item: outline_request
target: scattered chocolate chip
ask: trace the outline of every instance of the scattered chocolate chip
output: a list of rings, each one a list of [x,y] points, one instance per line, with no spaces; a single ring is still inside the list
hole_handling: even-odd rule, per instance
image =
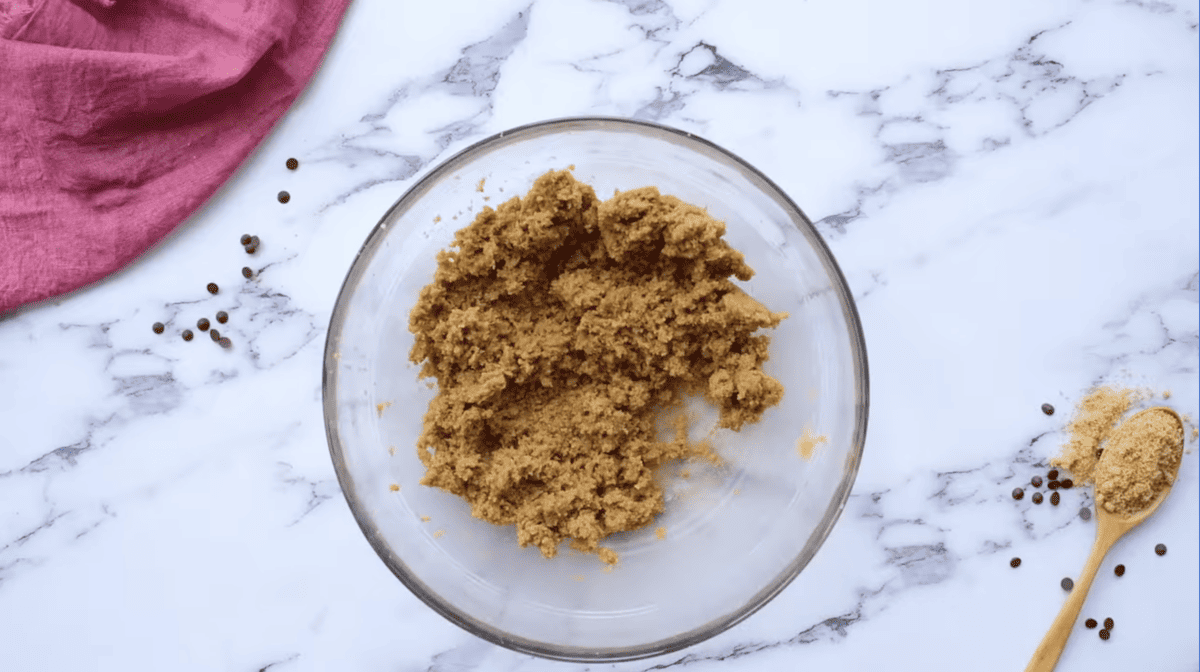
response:
[[[258,246],[253,244],[245,246],[245,252],[248,254],[254,254],[257,252]]]
[[[211,294],[217,294],[219,291],[219,286],[215,283],[208,283],[207,287],[207,291]]]
[[[1110,634],[1109,630],[1105,629],[1101,629],[1099,632],[1099,637],[1103,640],[1107,640],[1110,638]]]
[[[260,239],[256,236],[251,236],[250,240],[244,244],[245,251],[249,254],[255,254],[260,244]]]
[[[1051,480],[1057,480],[1059,475],[1058,469],[1051,469],[1048,473],[1048,478]]]
[[[1107,617],[1104,621],[1104,628],[1108,630],[1113,629],[1114,625],[1114,621],[1111,617]]]
[[[232,341],[227,337],[222,337],[219,342],[220,346],[227,349],[232,346]]]
[[[1080,509],[1079,514],[1080,518],[1086,521],[1090,519],[1092,514],[1089,508],[1084,507]]]
[[[164,333],[165,329],[165,325],[161,322],[157,322],[152,325],[152,329],[156,334],[160,334]]]
[[[197,323],[197,328],[201,331],[207,331],[210,326],[210,321],[206,318],[200,318]]]
[[[1013,489],[1012,494],[1013,499],[1018,500],[1022,499],[1024,496],[1024,492],[1022,488],[1018,487]]]
[[[290,200],[290,194],[286,191],[280,191],[277,196],[278,200],[281,204],[287,204]]]
[[[210,337],[214,342],[218,341],[221,337],[220,332],[215,328],[213,328],[210,333]]]
[[[228,318],[228,314],[224,311],[218,311],[216,314],[216,318],[217,322],[223,324],[227,322]]]
[[[193,338],[193,331],[185,329],[182,333],[183,340],[187,341],[191,341]]]
[[[1050,501],[1052,505],[1057,506],[1060,502],[1061,498],[1059,492],[1053,492],[1050,497]]]
[[[1166,554],[1167,550],[1166,546],[1160,543],[1155,546],[1154,550],[1157,555],[1162,556]]]
[[[249,279],[253,276],[253,272],[251,268],[247,267],[242,267],[242,274],[245,278]]]
[[[1074,583],[1072,579],[1068,578],[1063,578],[1060,584],[1063,590],[1068,591],[1073,590]]]
[[[1096,620],[1092,618],[1088,618],[1085,622],[1085,627],[1089,629],[1094,629],[1098,624]]]
[[[299,164],[298,160],[294,158],[288,158],[286,162],[286,167],[290,170],[295,170],[298,168]]]
[[[1053,415],[1055,411],[1054,407],[1048,403],[1044,403],[1041,407],[1042,412],[1047,415]]]
[[[249,244],[251,241],[251,234],[243,234],[240,239],[240,243],[244,246]]]
[[[1031,485],[1034,487],[1041,487],[1043,483],[1043,479],[1039,476],[1034,476],[1031,480]]]
[[[1062,479],[1059,484],[1060,489],[1068,489],[1072,488],[1074,484],[1071,479]]]
[[[1014,568],[1019,567],[1021,563],[1021,559],[1019,557],[1015,557],[1010,560],[1010,566]]]
[[[1056,480],[1050,480],[1047,484],[1048,489],[1053,490],[1057,490],[1060,486],[1060,482]]]
[[[1125,566],[1122,564],[1118,564],[1114,569],[1115,575],[1119,577],[1123,576],[1125,572]]]
[[[1043,494],[1036,492],[1032,496],[1032,502],[1035,504],[1041,504],[1043,500]]]

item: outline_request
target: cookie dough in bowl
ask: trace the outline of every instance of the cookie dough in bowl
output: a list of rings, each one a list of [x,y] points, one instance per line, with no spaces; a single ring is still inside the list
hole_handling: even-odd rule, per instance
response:
[[[835,260],[807,218],[772,182],[735,156],[690,134],[652,124],[614,118],[555,120],[507,131],[456,154],[422,178],[383,216],[352,265],[335,307],[326,344],[323,403],[331,454],[346,499],[371,545],[394,574],[432,609],[480,637],[515,650],[561,660],[617,661],[663,654],[709,638],[749,616],[790,583],[818,551],[846,502],[861,458],[867,419],[867,357],[856,309]],[[545,226],[524,232],[520,207]],[[553,196],[553,207],[538,210],[531,204]],[[626,453],[633,439],[650,453]]]

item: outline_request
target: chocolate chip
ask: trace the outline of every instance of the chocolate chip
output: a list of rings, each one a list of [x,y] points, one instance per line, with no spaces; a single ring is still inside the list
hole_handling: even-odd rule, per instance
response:
[[[1041,487],[1043,483],[1043,479],[1039,476],[1034,476],[1031,480],[1031,485],[1034,487]]]
[[[1104,628],[1108,630],[1112,630],[1114,626],[1114,621],[1111,617],[1107,617],[1104,621]]]
[[[1101,629],[1099,632],[1099,637],[1103,640],[1107,640],[1110,638],[1110,634],[1109,630],[1105,629]]]
[[[1023,489],[1018,487],[1013,489],[1012,494],[1013,499],[1018,500],[1022,499],[1024,497],[1024,493]]]
[[[1074,586],[1073,580],[1069,578],[1063,578],[1060,584],[1063,590],[1068,591],[1072,590]]]
[[[245,278],[250,279],[253,275],[253,270],[248,267],[242,267],[242,274]]]
[[[298,160],[294,158],[288,158],[286,162],[286,167],[290,170],[295,170],[298,168],[299,164]]]
[[[210,337],[214,342],[218,341],[221,337],[220,332],[215,328],[213,328],[210,333]]]
[[[1048,489],[1053,490],[1057,490],[1060,486],[1059,481],[1055,480],[1050,480],[1047,484]]]
[[[1051,469],[1048,473],[1048,478],[1051,480],[1057,480],[1059,473],[1057,469]]]
[[[1068,489],[1072,488],[1074,484],[1071,479],[1062,479],[1059,484],[1060,489]]]
[[[1053,492],[1050,497],[1050,501],[1052,505],[1057,506],[1060,502],[1060,494],[1057,492]]]
[[[185,329],[182,333],[183,340],[187,341],[191,341],[193,338],[193,331]]]
[[[1042,412],[1047,415],[1053,415],[1055,411],[1054,407],[1048,403],[1044,403],[1041,407]]]
[[[165,327],[164,323],[157,322],[152,325],[152,329],[154,333],[159,334],[164,333]]]
[[[249,244],[251,242],[251,238],[250,234],[243,234],[240,239],[240,243],[244,246]]]
[[[207,287],[207,291],[211,294],[217,294],[219,291],[219,286],[215,283],[208,283]]]
[[[210,326],[210,321],[206,318],[200,318],[197,323],[197,328],[201,331],[207,331]]]
[[[1155,546],[1154,550],[1157,555],[1162,556],[1166,554],[1167,550],[1166,546],[1160,543]]]
[[[1014,568],[1019,567],[1021,563],[1021,559],[1019,557],[1015,557],[1010,560],[1010,566]]]
[[[1118,564],[1114,569],[1115,575],[1119,577],[1124,576],[1126,567],[1122,564]]]
[[[1089,629],[1094,629],[1098,624],[1096,620],[1092,618],[1088,618],[1085,622],[1085,627]]]
[[[1080,509],[1079,514],[1080,518],[1086,521],[1090,519],[1092,514],[1089,508],[1084,507]]]
[[[290,200],[290,194],[286,191],[280,191],[277,196],[278,200],[281,204],[287,204]]]
[[[216,314],[216,318],[217,322],[224,324],[228,321],[228,314],[224,311],[218,311]]]
[[[1043,494],[1036,492],[1032,496],[1032,502],[1035,504],[1041,504],[1043,500]]]

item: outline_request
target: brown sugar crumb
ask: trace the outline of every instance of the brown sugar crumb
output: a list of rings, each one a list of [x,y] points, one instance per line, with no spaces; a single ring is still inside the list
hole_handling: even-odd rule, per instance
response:
[[[395,446],[389,446],[388,448],[388,452],[390,456],[394,456],[396,451]]]
[[[379,417],[382,417],[384,411],[393,404],[389,401],[386,401],[376,404],[377,413]]]
[[[437,379],[438,394],[429,404],[417,451],[427,470],[421,482],[466,498],[475,517],[497,524],[515,524],[519,545],[534,545],[551,558],[565,539],[577,550],[597,553],[607,562],[617,554],[598,545],[609,534],[645,527],[664,509],[664,496],[655,469],[673,460],[702,455],[712,448],[688,442],[685,431],[660,441],[655,422],[662,410],[678,406],[686,393],[702,393],[719,411],[719,426],[736,431],[782,399],[783,385],[762,371],[770,340],[754,331],[778,325],[787,314],[772,312],[736,287],[729,276],[745,281],[754,273],[723,238],[724,226],[701,209],[649,187],[623,192],[604,202],[566,171],[553,171],[538,178],[528,195],[483,208],[472,224],[456,233],[453,248],[440,252],[434,281],[423,289],[409,319],[415,342],[409,358],[422,366],[421,375]]]
[[[611,566],[617,564],[619,560],[618,554],[612,550],[606,547],[600,547],[597,551],[599,558],[607,565]]]
[[[667,532],[666,528],[661,526],[655,529],[655,535],[657,539],[661,540],[665,539]]]
[[[1167,409],[1155,408],[1136,415],[1118,426],[1112,433],[1093,475],[1096,486],[1096,503],[1111,513],[1126,515],[1142,511],[1173,483],[1182,455],[1182,427],[1177,417]]]
[[[389,486],[389,490],[393,492],[397,492],[401,489],[399,485],[394,483],[390,485]]]
[[[1076,476],[1079,482],[1089,482],[1100,457],[1101,444],[1107,439],[1113,425],[1128,409],[1135,400],[1135,393],[1130,390],[1102,387],[1092,392],[1079,402],[1074,416],[1067,428],[1070,438],[1059,456],[1051,460],[1052,465],[1066,469]]]
[[[440,538],[445,535],[445,531],[443,530],[438,530],[434,532],[432,536],[435,538]]]
[[[439,216],[435,216],[433,220],[434,223],[439,223],[442,219],[439,214]]]
[[[476,191],[482,193],[484,190],[484,186],[487,178],[482,178],[476,186]]]
[[[424,515],[419,518],[423,522],[428,522],[431,520],[431,516]]]
[[[803,459],[807,460],[811,460],[817,445],[829,441],[826,435],[815,435],[812,431],[810,427],[806,425],[802,431],[802,435],[797,441],[797,450]]]

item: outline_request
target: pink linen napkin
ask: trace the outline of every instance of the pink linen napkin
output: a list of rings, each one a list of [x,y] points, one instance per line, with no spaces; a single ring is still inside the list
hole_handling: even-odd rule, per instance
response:
[[[0,313],[90,284],[126,266],[198,209],[238,167],[288,109],[315,72],[338,27],[350,0],[0,0]]]

